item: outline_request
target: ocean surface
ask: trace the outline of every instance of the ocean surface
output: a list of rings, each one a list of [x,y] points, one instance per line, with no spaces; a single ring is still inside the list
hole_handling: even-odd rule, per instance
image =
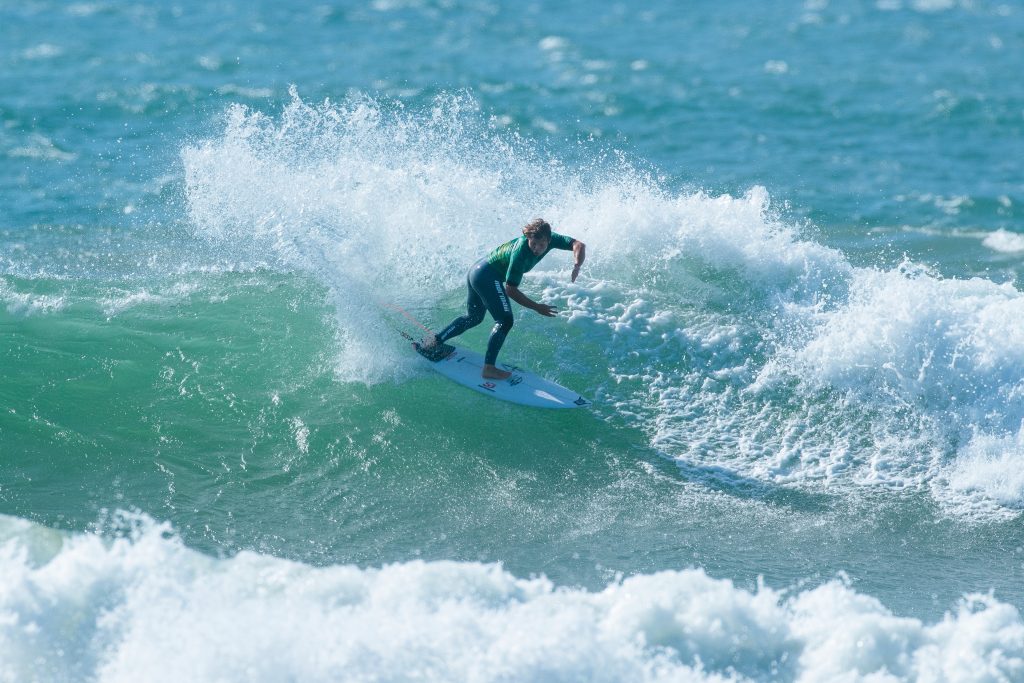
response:
[[[0,682],[657,681],[1024,681],[1024,6],[1015,0],[862,0],[524,3],[475,0],[76,2],[0,0]],[[589,410],[543,411],[499,402],[448,382],[413,353],[398,332],[419,333],[413,318],[436,330],[464,310],[466,268],[538,215],[588,245],[587,263],[573,284],[569,254],[554,251],[523,281],[524,292],[561,310],[550,320],[521,308],[501,356],[594,399]],[[487,323],[458,341],[482,350]]]

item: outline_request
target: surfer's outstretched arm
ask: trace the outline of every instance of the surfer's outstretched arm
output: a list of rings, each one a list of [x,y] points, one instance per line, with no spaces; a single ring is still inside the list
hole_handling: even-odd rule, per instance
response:
[[[575,282],[579,274],[580,269],[585,260],[585,251],[586,247],[584,243],[578,240],[573,241],[572,249],[574,257],[574,266],[571,277],[571,281]]]
[[[510,298],[525,307],[535,311],[539,314],[546,317],[554,317],[557,313],[557,308],[542,303],[536,302],[528,298],[518,287],[506,283],[505,288],[507,293]]]

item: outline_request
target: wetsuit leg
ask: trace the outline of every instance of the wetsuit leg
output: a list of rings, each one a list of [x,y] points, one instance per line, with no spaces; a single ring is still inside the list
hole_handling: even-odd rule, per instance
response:
[[[490,265],[485,263],[482,267],[473,269],[471,273],[470,282],[482,300],[488,311],[496,321],[490,336],[485,357],[485,364],[494,365],[498,354],[506,337],[514,323],[512,311],[504,285]]]
[[[467,314],[455,319],[437,335],[437,342],[442,343],[451,338],[459,335],[481,323],[483,319],[486,308],[482,299],[473,286],[473,275],[479,266],[479,262],[472,267],[467,276],[467,287],[468,291],[467,302]]]
[[[470,270],[468,276],[468,289],[467,314],[452,321],[437,337],[439,343],[461,334],[482,322],[485,310],[496,320],[490,336],[485,357],[485,363],[491,365],[495,364],[498,353],[514,323],[511,307],[503,284],[498,275],[486,260],[480,260]]]

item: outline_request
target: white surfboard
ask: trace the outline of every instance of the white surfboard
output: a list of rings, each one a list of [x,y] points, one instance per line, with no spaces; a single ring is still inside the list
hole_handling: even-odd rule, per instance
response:
[[[498,363],[498,367],[512,373],[510,377],[504,380],[482,378],[481,373],[484,362],[483,356],[477,352],[446,344],[436,353],[428,354],[420,351],[418,345],[414,343],[414,347],[437,372],[462,385],[496,398],[523,405],[544,408],[577,408],[590,406],[591,402],[576,392],[513,365]]]

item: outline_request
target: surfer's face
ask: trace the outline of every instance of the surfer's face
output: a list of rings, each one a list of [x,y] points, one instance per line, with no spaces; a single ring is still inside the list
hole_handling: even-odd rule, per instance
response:
[[[532,235],[528,237],[528,246],[535,255],[540,256],[547,250],[550,240],[549,236],[542,236]]]

